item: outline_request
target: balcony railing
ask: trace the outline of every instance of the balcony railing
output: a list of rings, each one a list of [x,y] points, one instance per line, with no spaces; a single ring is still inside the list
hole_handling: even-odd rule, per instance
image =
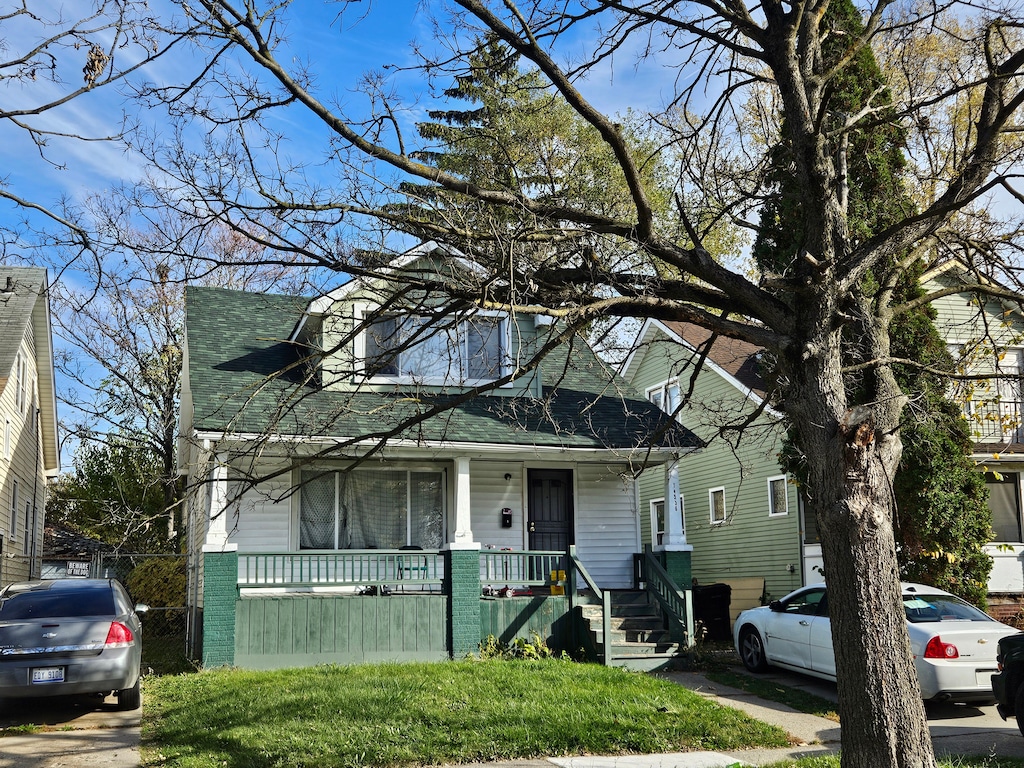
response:
[[[1024,443],[1024,423],[1022,423],[1023,405],[1020,401],[998,400],[967,401],[963,409],[974,443]]]
[[[239,588],[261,588],[350,587],[354,590],[360,587],[378,587],[387,585],[393,588],[420,587],[441,587],[444,577],[444,556],[437,550],[346,550],[325,552],[239,554]]]

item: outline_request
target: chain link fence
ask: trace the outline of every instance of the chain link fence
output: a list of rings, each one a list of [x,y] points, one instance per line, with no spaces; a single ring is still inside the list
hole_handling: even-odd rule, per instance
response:
[[[195,668],[188,657],[186,641],[188,634],[188,614],[186,606],[186,556],[175,554],[101,554],[93,563],[94,577],[115,578],[124,583],[135,602],[149,605],[149,610],[141,615],[143,627],[142,660],[143,671],[161,674],[171,674]]]

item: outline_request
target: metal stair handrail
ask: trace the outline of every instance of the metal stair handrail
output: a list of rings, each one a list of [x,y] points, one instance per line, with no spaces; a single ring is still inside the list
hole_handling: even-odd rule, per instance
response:
[[[680,635],[686,647],[693,647],[695,643],[694,634],[691,630],[694,625],[692,590],[683,590],[679,588],[648,547],[644,553],[644,571],[646,590],[654,597]]]

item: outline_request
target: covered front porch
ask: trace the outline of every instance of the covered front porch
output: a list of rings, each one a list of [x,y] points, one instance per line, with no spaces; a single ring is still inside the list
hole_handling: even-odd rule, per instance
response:
[[[210,470],[196,620],[203,633],[198,645],[204,666],[232,665],[261,668],[327,663],[457,658],[473,652],[491,635],[506,643],[537,633],[554,648],[612,660],[612,593],[643,588],[665,619],[676,642],[691,643],[690,554],[683,535],[676,456],[667,458],[665,522],[664,544],[635,567],[641,549],[635,485],[625,466],[604,460],[542,461],[511,456],[436,460],[430,465],[417,456],[392,456],[383,469],[359,467],[352,472],[387,474],[410,500],[390,540],[373,547],[343,548],[340,522],[324,529],[334,535],[333,547],[310,549],[305,488],[312,488],[308,466],[278,474],[278,486],[236,491],[230,458],[220,454]],[[340,520],[354,509],[341,491],[344,472],[330,469],[332,481],[316,487],[323,520]],[[413,494],[427,485],[433,483],[422,497],[441,499],[439,504],[419,504]],[[599,620],[583,618],[586,604],[599,608]],[[276,531],[277,549],[262,531]]]
[[[585,655],[608,664],[614,663],[613,591],[598,588],[571,545],[567,551],[415,550],[240,554],[230,549],[205,554],[203,666],[228,665],[263,669],[326,663],[356,663],[378,661],[444,660],[472,654],[490,635],[505,643],[537,634],[552,648]],[[647,553],[638,561],[637,584],[662,611],[674,643],[686,648],[692,644],[692,592],[678,588],[677,581],[687,583],[689,561]],[[664,565],[677,571],[674,579]],[[594,611],[600,620],[587,619]]]

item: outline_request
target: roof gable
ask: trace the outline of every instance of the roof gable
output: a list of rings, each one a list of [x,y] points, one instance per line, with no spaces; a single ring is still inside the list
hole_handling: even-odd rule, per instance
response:
[[[193,418],[183,417],[196,431],[370,439],[386,437],[422,442],[469,443],[601,449],[638,449],[646,446],[649,435],[663,433],[658,445],[683,449],[698,447],[699,439],[679,425],[666,425],[666,415],[639,395],[581,341],[561,347],[542,361],[543,398],[475,396],[458,389],[430,393],[397,386],[389,389],[343,391],[321,388],[305,377],[305,346],[293,340],[291,331],[309,306],[308,298],[248,293],[216,288],[189,288],[186,295],[187,383]],[[436,412],[404,431],[403,423]]]

